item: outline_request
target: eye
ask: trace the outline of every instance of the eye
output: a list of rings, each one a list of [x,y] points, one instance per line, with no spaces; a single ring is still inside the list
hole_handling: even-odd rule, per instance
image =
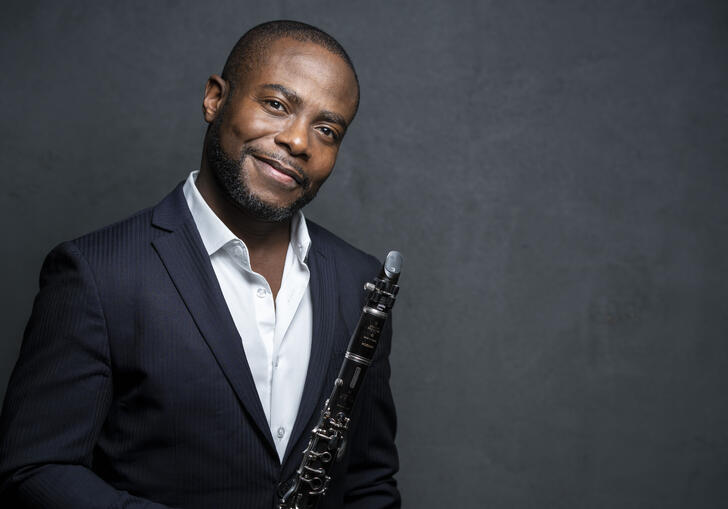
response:
[[[335,140],[338,140],[338,136],[336,132],[332,129],[326,126],[321,126],[317,129],[323,134],[327,137],[329,137]]]
[[[277,111],[285,111],[285,109],[282,103],[278,101],[273,99],[268,99],[270,100],[265,100],[265,102],[268,106]]]

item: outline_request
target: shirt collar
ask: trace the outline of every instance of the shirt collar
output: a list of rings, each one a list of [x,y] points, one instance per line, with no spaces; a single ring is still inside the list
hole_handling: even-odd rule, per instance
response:
[[[245,245],[243,241],[237,238],[212,210],[204,199],[195,185],[199,170],[195,170],[190,173],[183,187],[184,196],[207,252],[210,256],[230,242],[238,240]],[[291,248],[300,262],[304,264],[311,245],[311,241],[304,216],[300,209],[292,216],[291,227]]]
[[[299,209],[292,218],[291,225],[291,243],[294,251],[300,263],[306,265],[306,260],[311,243],[305,218],[301,210]]]

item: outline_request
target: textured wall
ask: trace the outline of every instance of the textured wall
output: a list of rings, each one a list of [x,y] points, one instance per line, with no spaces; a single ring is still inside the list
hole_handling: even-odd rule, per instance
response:
[[[362,108],[343,145],[336,172],[306,213],[353,243],[380,256],[396,247],[407,257],[396,316],[392,382],[400,416],[401,487],[407,508],[716,508],[728,498],[728,248],[728,5],[717,1],[609,1],[319,2],[60,2],[3,4],[0,24],[2,132],[0,137],[2,258],[0,396],[4,392],[30,309],[42,257],[57,243],[126,216],[160,198],[199,163],[202,135],[201,98],[207,75],[220,72],[227,53],[242,32],[260,21],[284,17],[317,24],[340,39],[356,63],[362,84]]]

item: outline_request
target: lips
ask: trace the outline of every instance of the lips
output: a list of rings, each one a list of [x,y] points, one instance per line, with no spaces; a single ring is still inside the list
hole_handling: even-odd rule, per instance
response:
[[[255,155],[254,157],[264,163],[270,166],[279,172],[292,178],[298,185],[302,185],[303,180],[300,174],[296,171],[288,167],[283,165],[279,162],[275,160],[262,157]]]

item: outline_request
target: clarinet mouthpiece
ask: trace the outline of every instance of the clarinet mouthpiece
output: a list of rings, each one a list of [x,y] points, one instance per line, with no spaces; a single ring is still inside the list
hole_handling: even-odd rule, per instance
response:
[[[397,251],[390,251],[387,255],[383,267],[384,275],[395,283],[398,279],[401,271],[402,261],[403,263],[403,257],[401,253]]]

